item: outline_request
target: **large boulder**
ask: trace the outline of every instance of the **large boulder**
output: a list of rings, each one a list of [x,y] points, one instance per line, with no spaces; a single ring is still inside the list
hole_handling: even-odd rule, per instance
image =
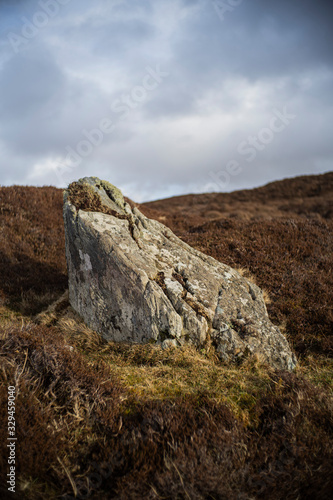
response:
[[[71,184],[64,194],[64,215],[70,304],[82,317],[88,326],[96,330],[108,341],[155,342],[164,346],[176,346],[190,343],[199,348],[212,347],[222,361],[240,361],[249,355],[256,355],[274,367],[292,370],[296,365],[296,359],[283,335],[269,320],[261,289],[241,275],[235,270],[192,248],[175,236],[170,229],[158,222],[147,218],[136,207],[131,208],[117,188],[106,182],[90,176]]]

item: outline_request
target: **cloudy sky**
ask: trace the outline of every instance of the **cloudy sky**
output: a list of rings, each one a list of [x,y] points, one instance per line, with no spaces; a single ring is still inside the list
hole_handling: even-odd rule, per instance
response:
[[[270,181],[298,175],[322,173],[333,169],[333,6],[331,2],[307,0],[96,0],[1,0],[0,5],[0,185],[22,184],[63,186],[83,176],[96,175],[115,184],[137,202],[192,192],[221,191],[255,187]]]

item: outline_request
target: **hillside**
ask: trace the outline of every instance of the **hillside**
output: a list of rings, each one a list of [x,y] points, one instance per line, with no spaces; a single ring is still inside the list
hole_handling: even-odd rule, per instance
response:
[[[298,354],[308,351],[320,352],[333,356],[333,301],[332,297],[333,283],[332,271],[333,253],[333,173],[315,176],[305,176],[274,182],[260,188],[233,192],[181,196],[143,204],[138,206],[145,214],[166,224],[180,237],[192,246],[233,267],[245,268],[254,275],[258,284],[269,292],[271,302],[268,307],[271,317],[279,324],[284,323]]]
[[[62,191],[52,187],[0,187],[0,420],[6,422],[7,385],[16,385],[17,467],[17,498],[37,499],[74,498],[109,499],[268,499],[327,499],[332,491],[333,443],[332,374],[333,334],[333,231],[333,173],[275,182],[254,190],[182,196],[138,205],[145,214],[166,224],[186,242],[219,260],[240,270],[266,290],[267,308],[272,321],[280,326],[300,361],[295,373],[276,372],[254,360],[248,360],[239,366],[225,366],[207,352],[198,353],[190,348],[163,351],[155,346],[106,344],[96,333],[88,329],[71,309],[66,296],[67,281],[62,214]],[[0,470],[4,478],[7,469],[6,428],[1,426]],[[0,489],[1,498],[8,498],[4,479]]]
[[[169,217],[183,216],[190,217],[191,223],[201,223],[208,220],[230,217],[246,221],[250,220],[267,219],[286,217],[291,218],[297,217],[333,219],[333,171],[322,175],[304,176],[273,182],[255,189],[235,191],[231,193],[211,193],[179,196],[163,200],[159,200],[143,204],[142,207],[155,210]]]

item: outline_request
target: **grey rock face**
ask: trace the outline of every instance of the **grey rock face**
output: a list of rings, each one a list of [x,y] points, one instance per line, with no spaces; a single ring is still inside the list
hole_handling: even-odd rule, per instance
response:
[[[237,271],[194,249],[183,242],[161,223],[147,218],[136,208],[132,209],[124,200],[119,190],[110,184],[93,177],[81,179],[74,186],[76,190],[73,196],[73,184],[64,194],[64,216],[66,240],[66,251],[69,279],[69,296],[72,307],[81,315],[88,326],[99,332],[108,340],[137,342],[142,343],[152,341],[160,343],[165,347],[191,343],[200,348],[212,344],[222,361],[237,361],[248,355],[256,355],[276,368],[293,369],[296,365],[296,359],[290,348],[286,339],[269,320],[261,289],[240,275]]]

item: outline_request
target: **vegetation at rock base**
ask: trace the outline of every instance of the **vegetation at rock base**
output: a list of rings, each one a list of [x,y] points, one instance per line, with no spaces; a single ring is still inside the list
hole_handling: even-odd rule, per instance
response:
[[[332,324],[332,195],[333,174],[284,181],[254,190],[227,194],[193,195],[140,205],[142,211],[166,224],[188,243],[233,267],[242,267],[269,295],[268,311],[273,321],[281,325],[299,359],[299,365],[295,373],[273,371],[255,359],[249,359],[239,366],[224,366],[208,353],[188,348],[161,350],[158,346],[108,343],[87,327],[70,308],[66,292],[67,283],[62,214],[62,192],[54,188],[0,187],[0,378],[0,420],[6,422],[7,385],[16,385],[17,467],[17,498],[38,499],[68,498],[115,499],[327,499],[333,489]],[[0,427],[0,467],[3,479],[7,471],[6,428]],[[5,480],[1,481],[0,495],[6,499]]]

